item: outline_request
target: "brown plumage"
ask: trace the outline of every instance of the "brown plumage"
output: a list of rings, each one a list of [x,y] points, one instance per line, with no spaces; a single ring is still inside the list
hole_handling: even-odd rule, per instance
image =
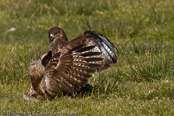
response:
[[[44,98],[41,92],[41,89],[40,89],[43,85],[42,86],[41,82],[43,79],[45,72],[45,67],[48,62],[51,59],[52,55],[50,50],[49,52],[42,55],[36,60],[31,63],[29,67],[29,73],[31,81],[29,92],[25,94],[23,94],[24,99],[29,100],[31,100],[44,99]]]
[[[62,29],[57,27],[54,27],[50,29],[48,34],[49,40],[52,45],[52,53],[53,55],[58,52],[61,52],[63,54],[67,51],[71,49],[76,46],[83,44],[86,46],[95,46],[95,48],[91,50],[94,52],[101,52],[101,56],[100,57],[104,58],[104,63],[103,67],[99,68],[98,70],[99,72],[105,70],[111,66],[109,65],[116,63],[117,61],[116,53],[118,53],[118,51],[114,45],[106,38],[100,34],[93,31],[88,31],[84,32],[84,34],[70,41],[68,41],[67,37]]]
[[[104,70],[108,68],[112,64],[117,62],[117,58],[116,56],[117,50],[111,42],[100,34],[91,31],[87,31],[81,36],[74,39],[75,40],[68,41],[64,31],[58,27],[54,27],[49,30],[49,39],[52,46],[51,51],[43,55],[36,61],[32,62],[29,68],[29,72],[31,79],[31,86],[29,92],[26,94],[24,94],[24,98],[28,100],[39,99],[50,99],[50,100],[56,96],[65,95],[71,95],[76,94],[76,90],[86,86],[88,80],[95,72],[99,72]]]

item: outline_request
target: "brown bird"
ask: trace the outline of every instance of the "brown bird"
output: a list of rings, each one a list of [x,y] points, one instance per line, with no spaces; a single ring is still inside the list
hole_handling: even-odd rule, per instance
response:
[[[40,100],[44,99],[44,97],[41,93],[40,95],[41,91],[42,90],[40,90],[43,86],[41,82],[41,80],[42,82],[44,77],[45,71],[45,67],[48,62],[51,59],[52,55],[50,50],[49,52],[42,55],[36,60],[31,63],[29,67],[29,71],[30,79],[31,82],[29,92],[25,94],[23,94],[24,99],[29,100],[30,100],[34,101],[39,99]]]
[[[110,67],[110,65],[116,63],[117,61],[116,53],[118,53],[117,49],[114,46],[108,39],[104,37],[100,34],[93,31],[87,31],[81,36],[74,39],[75,40],[68,41],[64,31],[60,28],[54,27],[49,30],[49,39],[52,46],[51,51],[43,55],[36,61],[32,62],[29,68],[29,72],[31,79],[31,86],[29,92],[26,94],[24,94],[24,99],[28,100],[41,99],[52,99],[56,96],[65,95],[71,95],[76,94],[76,89],[79,89],[85,87],[89,78],[96,72],[100,72]]]
[[[100,72],[104,70],[105,70],[111,66],[109,65],[116,63],[117,61],[116,53],[118,53],[118,51],[114,45],[106,38],[100,34],[93,31],[88,31],[84,32],[84,34],[70,41],[68,41],[67,37],[63,29],[56,27],[54,27],[50,29],[48,34],[49,40],[52,45],[52,53],[53,55],[58,52],[61,52],[63,54],[74,47],[80,45],[80,44],[84,44],[86,46],[95,46],[95,48],[91,50],[95,52],[101,52],[101,53],[100,57],[104,58],[104,63],[103,67],[99,68],[98,71]]]

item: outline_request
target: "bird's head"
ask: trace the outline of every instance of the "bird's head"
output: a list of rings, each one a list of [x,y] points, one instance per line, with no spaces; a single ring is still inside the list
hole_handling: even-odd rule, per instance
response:
[[[50,29],[48,34],[49,40],[51,44],[53,43],[55,39],[62,39],[68,41],[67,37],[66,36],[64,31],[63,30],[63,29],[56,27],[54,27]]]

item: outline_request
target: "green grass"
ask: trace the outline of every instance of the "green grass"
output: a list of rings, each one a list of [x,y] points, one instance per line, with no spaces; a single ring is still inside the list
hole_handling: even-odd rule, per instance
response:
[[[77,0],[72,1],[68,0],[28,0],[1,0],[0,3],[0,57],[0,105],[1,103],[0,112],[2,116],[4,112],[39,112],[37,113],[45,112],[74,113],[80,115],[163,115],[170,116],[174,115],[174,30],[174,2],[170,0],[141,0],[137,1],[129,0],[100,0],[96,1],[90,0],[87,1]],[[93,30],[98,32],[109,38],[119,50],[118,59],[118,63],[107,70],[90,78],[89,83],[94,86],[94,90],[88,95],[82,97],[80,96],[71,97],[63,96],[50,101],[29,102],[24,100],[22,94],[27,92],[29,90],[30,80],[28,73],[28,67],[33,60],[50,49],[50,45],[48,39],[48,29],[55,26],[58,26],[64,29],[69,39],[72,39],[80,35],[87,30]],[[14,31],[9,31],[13,27],[17,29]]]

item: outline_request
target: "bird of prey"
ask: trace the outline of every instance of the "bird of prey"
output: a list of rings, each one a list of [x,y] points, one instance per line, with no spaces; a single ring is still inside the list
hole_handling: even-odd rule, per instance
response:
[[[100,34],[93,31],[86,31],[80,36],[70,41],[68,41],[67,37],[62,28],[54,27],[50,29],[48,34],[49,40],[52,46],[51,50],[47,53],[40,56],[37,60],[32,62],[29,68],[29,72],[31,80],[31,84],[29,92],[23,95],[24,99],[29,100],[39,100],[48,99],[50,100],[57,96],[64,95],[72,95],[78,92],[75,90],[85,87],[89,78],[96,72],[100,72],[109,68],[113,64],[117,62],[116,54],[118,51],[114,45],[106,38]]]

